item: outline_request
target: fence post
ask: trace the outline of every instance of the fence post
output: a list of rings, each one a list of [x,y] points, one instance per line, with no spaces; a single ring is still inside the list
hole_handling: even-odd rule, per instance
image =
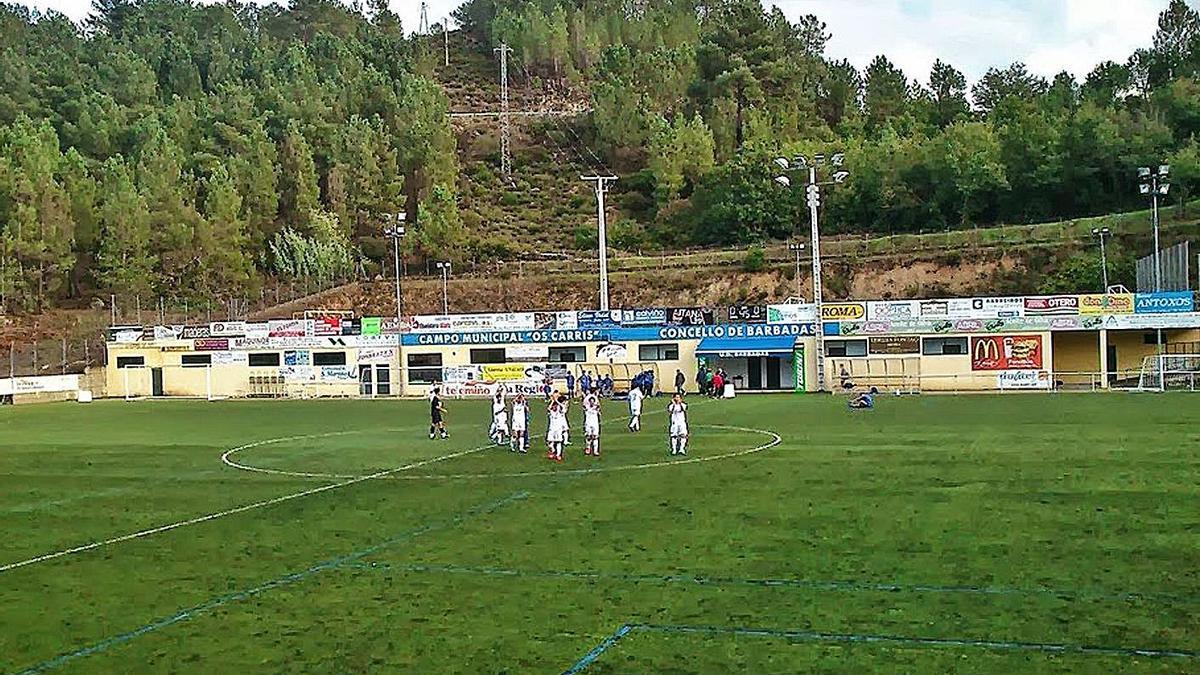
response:
[[[142,325],[141,309],[140,302],[140,294],[135,295],[135,304],[137,324]]]
[[[66,374],[67,357],[67,341],[65,337],[61,337],[61,351],[62,355],[61,370],[61,374],[64,375]]]
[[[15,377],[15,343],[10,343],[9,356],[9,377],[10,379]]]
[[[32,375],[35,376],[37,375],[37,368],[38,346],[36,339],[33,344],[32,359]]]

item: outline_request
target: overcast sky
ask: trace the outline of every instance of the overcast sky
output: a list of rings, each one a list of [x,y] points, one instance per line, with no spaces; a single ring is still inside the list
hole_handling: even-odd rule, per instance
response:
[[[1005,66],[1014,61],[1024,61],[1032,71],[1049,77],[1064,69],[1082,78],[1098,63],[1107,59],[1122,62],[1139,46],[1149,46],[1159,12],[1168,5],[1168,0],[771,0],[791,18],[811,13],[825,21],[833,35],[827,53],[834,58],[847,58],[862,69],[876,54],[885,54],[911,77],[926,80],[932,62],[939,57],[964,71],[973,82],[990,66]],[[77,20],[87,16],[91,0],[31,0],[36,7],[56,9]],[[391,0],[392,8],[399,13],[407,30],[417,29],[421,0]],[[428,0],[430,23],[436,23],[455,9],[462,0]],[[1195,6],[1199,0],[1187,0]]]

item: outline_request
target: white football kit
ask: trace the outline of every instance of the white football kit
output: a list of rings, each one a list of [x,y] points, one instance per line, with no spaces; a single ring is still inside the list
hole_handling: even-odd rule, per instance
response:
[[[642,413],[642,407],[644,395],[640,389],[635,388],[629,394],[629,405],[631,421],[629,427],[631,431],[636,431],[640,430],[640,417]]]
[[[670,435],[673,437],[684,437],[688,435],[688,429],[686,413],[687,407],[687,403],[671,403],[668,408],[670,415]]]
[[[600,408],[599,401],[592,395],[585,403],[584,407],[585,411],[585,425],[584,430],[585,436],[592,438],[600,436]]]

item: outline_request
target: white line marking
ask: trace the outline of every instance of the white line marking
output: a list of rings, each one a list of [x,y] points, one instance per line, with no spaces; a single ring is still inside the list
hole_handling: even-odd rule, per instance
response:
[[[400,480],[440,480],[463,479],[513,478],[552,475],[583,475],[597,473],[647,469],[715,461],[734,458],[765,451],[780,444],[783,440],[777,433],[766,430],[724,425],[692,425],[698,428],[705,428],[758,434],[770,437],[770,442],[755,447],[712,456],[660,461],[640,464],[580,469],[566,469],[503,473],[448,474],[404,475],[388,475],[387,479]],[[222,456],[222,461],[235,468],[268,474],[292,477],[332,479],[350,479],[358,476],[323,473],[296,472],[258,467],[239,463],[228,458],[241,450],[268,444],[264,442],[260,444],[247,446],[229,451]]]
[[[0,573],[35,564],[128,541],[261,508],[387,476],[398,472],[412,469],[478,452],[497,446],[487,445],[412,463],[399,467],[270,499],[173,523],[131,533],[0,566]],[[299,436],[258,442],[241,446],[242,449],[280,442],[350,434],[356,432],[349,431],[305,436]]]

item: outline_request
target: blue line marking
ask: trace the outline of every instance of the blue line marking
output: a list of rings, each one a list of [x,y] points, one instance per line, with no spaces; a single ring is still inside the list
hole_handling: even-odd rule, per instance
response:
[[[317,574],[355,561],[433,531],[453,527],[473,517],[494,511],[516,501],[526,499],[530,494],[526,491],[520,491],[498,500],[474,507],[445,521],[425,525],[401,534],[381,543],[342,556],[318,563],[302,571],[291,573],[243,590],[219,596],[166,617],[158,619],[141,627],[103,640],[83,648],[63,654],[19,671],[20,675],[33,675],[58,668],[74,660],[99,653],[137,638],[187,620],[214,609],[255,596],[270,590],[295,583]]]
[[[1131,648],[960,638],[913,637],[885,635],[726,627],[633,623],[623,625],[614,633],[565,671],[562,675],[578,675],[621,639],[635,631],[675,634],[688,634],[782,638],[796,641],[813,642],[888,644],[910,647],[928,647],[941,648],[964,647],[1006,651],[1030,651],[1048,653],[1133,657],[1200,659],[1200,652],[1172,649]]]
[[[1113,593],[1104,591],[1033,588],[954,586],[798,579],[746,578],[677,574],[634,574],[591,571],[550,571],[426,564],[397,564],[362,562],[343,566],[350,568],[373,569],[407,572],[459,574],[540,578],[559,578],[593,580],[616,580],[634,582],[725,586],[735,585],[802,588],[833,591],[844,591],[969,594],[986,595],[1044,595],[1067,599],[1084,598],[1130,601],[1164,601],[1186,603],[1200,602],[1200,596],[1133,592]]]
[[[586,654],[570,668],[563,673],[563,675],[576,675],[588,667],[602,655],[607,650],[612,647],[622,638],[635,629],[635,626],[628,624],[620,626],[617,631],[604,640],[601,644],[594,648]]]

